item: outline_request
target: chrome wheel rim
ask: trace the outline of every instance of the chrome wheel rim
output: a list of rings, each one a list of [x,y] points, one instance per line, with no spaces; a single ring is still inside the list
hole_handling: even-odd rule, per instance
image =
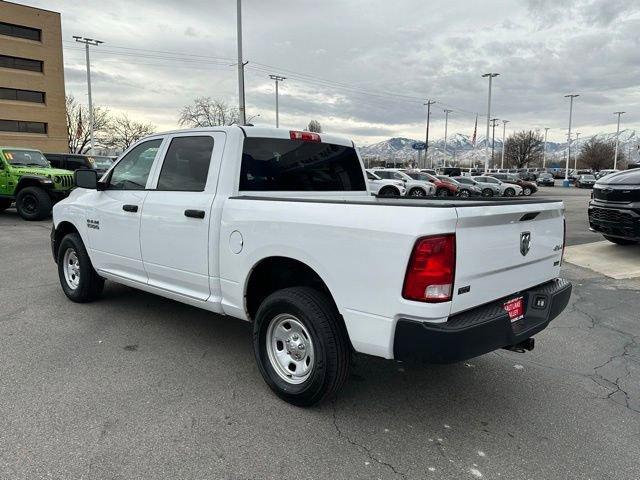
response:
[[[415,189],[411,191],[411,196],[423,197],[425,195],[424,191],[418,188]]]
[[[80,281],[80,267],[79,260],[77,254],[74,249],[68,248],[65,252],[63,260],[63,270],[66,283],[69,288],[73,290],[77,289],[79,285]]]
[[[290,384],[301,384],[309,377],[315,366],[315,359],[313,341],[307,329],[295,316],[288,314],[280,314],[272,319],[267,330],[266,339],[267,354],[271,365],[280,378]]]

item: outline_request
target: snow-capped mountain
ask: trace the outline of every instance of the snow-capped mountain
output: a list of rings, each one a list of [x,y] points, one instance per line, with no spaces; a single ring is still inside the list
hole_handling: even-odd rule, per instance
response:
[[[407,163],[416,163],[419,153],[411,147],[417,142],[424,142],[424,139],[411,139],[403,137],[395,137],[370,145],[359,147],[359,151],[365,160],[374,160],[393,161]],[[460,162],[464,165],[470,165],[479,161],[484,161],[486,141],[484,136],[478,136],[475,147],[470,136],[456,132],[447,138],[447,155],[448,161]],[[637,148],[640,143],[640,133],[632,129],[626,129],[621,131],[619,136],[620,148],[625,154],[631,153],[632,158],[637,159]],[[558,161],[565,157],[568,150],[568,142],[560,143],[547,141],[547,154],[550,161]],[[429,158],[434,160],[437,164],[441,164],[445,156],[444,139],[430,139],[429,146]],[[579,146],[593,137],[602,141],[615,141],[616,132],[600,133],[592,136],[580,137]],[[503,148],[501,139],[496,138],[494,148],[497,153]],[[572,145],[572,156],[577,146],[575,140]],[[492,142],[489,140],[489,148]]]

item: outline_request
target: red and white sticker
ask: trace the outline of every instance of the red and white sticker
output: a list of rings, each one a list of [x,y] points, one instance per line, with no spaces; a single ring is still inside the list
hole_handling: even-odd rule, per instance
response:
[[[508,301],[504,303],[503,308],[508,314],[511,321],[512,322],[518,321],[524,317],[524,306],[523,297],[518,297]]]

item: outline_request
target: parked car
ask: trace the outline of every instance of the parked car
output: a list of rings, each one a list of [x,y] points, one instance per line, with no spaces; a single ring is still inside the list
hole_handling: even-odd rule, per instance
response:
[[[521,187],[523,195],[528,196],[538,191],[538,189],[535,183],[523,180],[516,175],[509,173],[499,173],[492,176],[506,183],[509,183],[517,185]]]
[[[477,182],[492,184],[498,188],[501,196],[508,196],[510,197],[520,195],[522,194],[522,187],[516,184],[504,182],[492,176],[479,176],[474,178]]]
[[[574,183],[575,187],[580,188],[591,188],[595,185],[596,180],[595,176],[590,174],[582,174],[584,175],[580,175],[576,178]]]
[[[76,154],[54,153],[45,153],[44,155],[53,167],[74,171],[78,169],[85,168],[95,169],[100,176],[106,172],[113,163],[112,157],[88,155]]]
[[[368,170],[366,172],[368,186],[372,194],[387,197],[401,196],[406,194],[406,190],[404,182],[397,180],[393,180],[383,179]]]
[[[596,179],[599,179],[610,174],[619,172],[621,170],[613,169],[603,169],[605,170],[601,170],[595,174]]]
[[[399,169],[371,169],[371,171],[382,179],[397,180],[402,181],[405,185],[408,196],[419,197],[431,196],[435,194],[436,189],[434,184],[424,180],[415,180]]]
[[[442,175],[451,177],[456,176],[460,176],[462,172],[460,168],[458,167],[441,167],[439,170],[439,175]]]
[[[15,200],[17,212],[24,220],[42,220],[50,215],[53,204],[66,196],[73,187],[73,176],[70,171],[52,168],[49,163],[40,151],[32,149],[5,147],[0,147],[0,211],[7,210]]]
[[[482,193],[480,188],[476,186],[458,182],[458,181],[451,177],[443,175],[438,175],[437,179],[445,183],[448,183],[456,187],[458,197],[467,197],[480,196]]]
[[[572,284],[559,278],[562,258],[564,211],[562,201],[517,199],[474,207],[474,199],[420,199],[411,202],[370,196],[360,158],[351,140],[326,134],[270,128],[228,126],[178,131],[146,137],[127,150],[99,182],[95,170],[75,171],[76,189],[54,208],[51,244],[62,291],[73,302],[87,302],[100,297],[106,279],[205,309],[252,322],[254,355],[265,382],[282,399],[303,407],[332,397],[347,378],[352,351],[393,359],[453,363],[503,348],[525,351],[534,347],[532,337],[541,331],[568,305]]]
[[[548,173],[540,173],[537,178],[535,183],[539,186],[555,186],[555,180],[552,174]]]
[[[500,196],[502,193],[500,186],[497,184],[491,183],[487,183],[479,182],[477,179],[481,177],[458,176],[460,177],[453,177],[453,179],[463,185],[467,185],[475,187],[479,189],[481,196],[486,197]]]
[[[575,183],[579,176],[584,175],[592,175],[592,171],[589,169],[580,169],[576,170],[571,170],[569,174],[569,180],[570,182],[575,184]]]
[[[454,196],[458,195],[458,187],[451,183],[446,183],[441,180],[436,176],[427,173],[416,171],[405,171],[405,173],[415,180],[425,181],[430,183],[435,186],[435,195],[439,197]]]
[[[436,176],[437,174],[436,170],[432,169],[419,169],[420,172],[427,173],[433,176]]]
[[[588,209],[590,228],[593,231],[602,233],[605,239],[620,245],[628,245],[640,243],[640,170],[634,169],[614,173],[597,180],[593,188],[592,197]]]

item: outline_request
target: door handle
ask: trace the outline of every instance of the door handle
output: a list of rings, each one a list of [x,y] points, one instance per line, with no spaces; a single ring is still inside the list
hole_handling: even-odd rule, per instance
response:
[[[205,217],[205,211],[201,210],[198,210],[188,209],[184,211],[184,215],[187,217],[202,219],[206,218]]]
[[[138,206],[136,205],[124,204],[126,205],[123,205],[122,209],[127,212],[137,212],[138,210]]]

